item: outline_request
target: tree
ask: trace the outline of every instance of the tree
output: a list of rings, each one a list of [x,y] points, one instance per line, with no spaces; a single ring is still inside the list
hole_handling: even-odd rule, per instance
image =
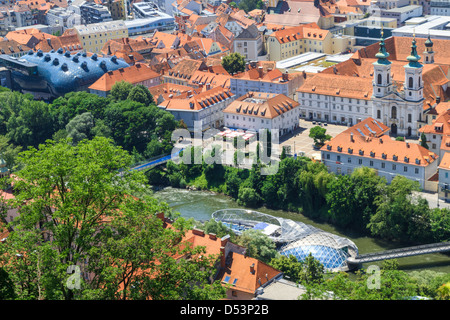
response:
[[[424,133],[423,132],[421,133],[420,144],[421,146],[427,149],[429,149],[429,147],[427,143],[427,139]]]
[[[314,142],[316,146],[320,147],[324,145],[325,141],[330,140],[332,137],[330,135],[326,134],[326,129],[320,126],[316,126],[310,129],[309,137],[313,138]]]
[[[391,239],[406,240],[412,240],[410,234],[417,231],[418,224],[417,222],[419,217],[416,213],[423,209],[428,207],[426,200],[422,199],[417,207],[412,201],[411,196],[413,191],[420,191],[419,183],[402,176],[395,176],[390,185],[387,185],[385,190],[376,198],[374,204],[378,207],[375,213],[370,219],[368,227],[373,235]]]
[[[114,83],[114,84],[111,89],[110,94],[112,98],[116,101],[126,100],[128,97],[130,93],[134,86],[130,83],[125,81],[121,81]]]
[[[240,245],[246,248],[246,255],[257,259],[263,262],[268,263],[274,258],[278,255],[275,244],[267,235],[263,233],[259,230],[250,229],[245,231],[240,235],[236,241],[236,244]]]
[[[6,162],[5,163],[6,167],[11,170],[14,169],[17,163],[16,162],[17,157],[22,148],[21,147],[17,147],[11,144],[6,136],[2,135],[0,135],[0,155],[1,159]]]
[[[235,52],[223,57],[222,61],[222,65],[229,74],[233,75],[233,74],[245,71],[245,57],[242,55],[236,52]]]
[[[276,269],[281,271],[289,280],[297,283],[300,282],[303,269],[303,265],[297,259],[294,255],[287,256],[281,255],[281,256],[274,258],[270,261],[270,265]]]
[[[139,84],[134,86],[133,87],[129,92],[127,99],[134,101],[139,102],[147,106],[153,103],[154,103],[153,97],[148,88],[143,85]]]
[[[215,258],[204,253],[204,248],[180,245],[180,240],[191,225],[183,219],[177,219],[171,228],[164,228],[162,220],[156,216],[160,213],[171,213],[168,206],[148,197],[143,173],[127,170],[131,162],[131,156],[121,148],[113,145],[111,140],[101,137],[96,137],[91,140],[82,140],[75,147],[70,140],[48,141],[38,149],[32,148],[20,154],[19,159],[25,166],[18,172],[15,184],[16,198],[9,201],[8,205],[18,210],[19,215],[11,224],[12,229],[7,242],[0,246],[0,267],[10,276],[18,299],[139,299],[150,298],[157,299],[202,299],[223,297],[223,289],[216,283],[210,283],[209,278],[213,275]],[[67,271],[78,269],[83,273],[90,274],[89,278],[79,277],[78,287],[71,285],[72,276]],[[193,259],[176,259],[180,256],[191,256]]]
[[[72,139],[73,143],[76,144],[80,141],[84,139],[91,139],[92,137],[91,132],[94,126],[94,118],[90,112],[86,112],[81,114],[74,117],[66,126],[67,137]]]

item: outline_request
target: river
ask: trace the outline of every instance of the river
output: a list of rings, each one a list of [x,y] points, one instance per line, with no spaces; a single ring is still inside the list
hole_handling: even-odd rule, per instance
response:
[[[179,189],[168,187],[155,192],[154,195],[158,200],[166,202],[175,211],[180,213],[182,217],[190,218],[191,217],[197,220],[209,220],[213,212],[220,209],[231,208],[246,208],[238,205],[236,201],[224,195],[216,194],[206,191],[192,191],[185,189]],[[323,230],[352,240],[357,246],[360,254],[376,252],[397,248],[400,244],[394,244],[389,241],[383,241],[365,236],[359,236],[347,231],[340,230],[329,224],[314,221],[300,214],[288,212],[280,210],[273,210],[265,208],[258,208],[257,211],[275,216],[291,219],[312,225]],[[400,269],[406,271],[413,271],[430,270],[440,272],[450,273],[450,255],[442,254],[427,254],[416,256],[402,258],[398,259]],[[382,262],[374,262],[370,264],[375,264],[381,266]],[[363,268],[368,267],[363,264]]]

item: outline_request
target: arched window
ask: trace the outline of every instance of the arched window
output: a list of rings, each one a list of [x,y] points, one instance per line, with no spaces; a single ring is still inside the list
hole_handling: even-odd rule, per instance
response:
[[[386,79],[387,80],[386,83],[389,84],[390,82],[390,78],[388,73]]]
[[[396,119],[397,117],[397,110],[395,106],[394,105],[391,109],[391,118]]]
[[[409,77],[409,88],[413,88],[413,78],[411,77]]]
[[[380,73],[379,75],[378,73],[377,80],[378,85],[381,85],[382,81],[382,77]]]
[[[377,110],[377,118],[380,119],[381,119],[381,111],[379,110]]]

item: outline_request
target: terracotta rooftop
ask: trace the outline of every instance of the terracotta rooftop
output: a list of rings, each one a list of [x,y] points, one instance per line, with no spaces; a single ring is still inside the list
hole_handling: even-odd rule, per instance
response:
[[[237,99],[224,109],[222,113],[237,114],[258,117],[268,119],[273,119],[299,106],[298,102],[282,94],[255,92],[250,92],[245,95]]]
[[[159,105],[167,110],[177,110],[194,111],[198,111],[204,108],[209,107],[235,95],[229,90],[221,87],[216,87],[198,94],[188,99],[175,99],[166,100]]]
[[[155,72],[148,67],[144,64],[137,64],[129,67],[107,72],[94,83],[89,87],[89,89],[98,91],[109,92],[115,83],[121,81],[125,81],[134,84],[139,83],[143,81],[160,77],[160,75]]]
[[[353,134],[351,132],[343,132],[326,143],[320,150],[338,153],[394,162],[401,164],[407,164],[419,166],[426,166],[437,160],[438,156],[434,153],[416,143],[411,143],[393,140],[389,135],[382,135],[378,137],[374,137],[358,134]]]
[[[231,262],[226,267],[218,276],[222,283],[232,285],[232,288],[244,292],[254,294],[257,289],[268,282],[281,275],[280,271],[254,258],[249,257],[245,255],[234,252],[230,252],[227,257],[227,260]]]
[[[333,96],[338,97],[353,98],[357,99],[370,100],[372,95],[372,79],[343,75],[336,75],[330,76],[329,74],[319,73],[317,75],[307,78],[302,86],[297,89],[298,92]]]

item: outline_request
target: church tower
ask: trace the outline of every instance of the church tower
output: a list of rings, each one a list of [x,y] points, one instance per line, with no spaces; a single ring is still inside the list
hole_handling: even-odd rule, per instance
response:
[[[408,101],[413,101],[417,102],[423,100],[423,82],[422,77],[423,65],[419,61],[421,57],[417,53],[417,49],[416,42],[414,36],[411,47],[411,52],[407,59],[410,62],[404,66],[405,72],[404,90],[405,94],[404,99]]]
[[[383,31],[382,29],[381,34],[380,46],[379,51],[375,56],[378,60],[373,63],[374,68],[373,77],[373,96],[379,98],[383,97],[392,92],[391,62],[388,60],[389,54],[386,50],[383,35]]]
[[[425,50],[423,53],[423,61],[425,64],[429,64],[434,63],[434,58],[433,43],[431,40],[430,35],[428,35],[428,37],[426,41],[425,42]]]

